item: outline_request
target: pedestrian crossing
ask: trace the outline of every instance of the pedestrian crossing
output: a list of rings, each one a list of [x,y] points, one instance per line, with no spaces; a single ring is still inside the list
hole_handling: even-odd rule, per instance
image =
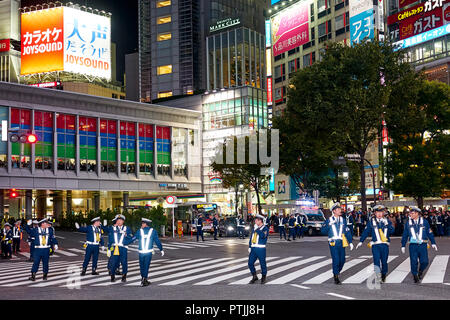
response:
[[[250,279],[247,263],[248,257],[196,258],[170,259],[165,257],[155,256],[150,266],[149,279],[153,286],[175,286],[190,285],[199,286],[222,285],[233,286],[246,285]],[[26,262],[7,262],[0,264],[0,287],[11,287],[24,286],[32,288],[72,288],[74,283],[81,288],[88,287],[106,287],[115,286],[136,287],[140,285],[140,269],[138,260],[129,260],[128,267],[127,282],[123,284],[118,276],[118,281],[111,283],[107,271],[107,259],[100,259],[97,270],[101,275],[90,275],[90,268],[85,276],[80,276],[82,261],[65,261],[61,259],[51,261],[49,274],[47,282],[42,280],[42,269],[37,273],[35,283],[28,280],[30,274],[31,264]],[[304,286],[332,284],[331,260],[328,255],[304,257],[299,255],[287,257],[267,256],[268,275],[267,280],[267,285],[295,285],[300,288],[310,288]],[[373,264],[370,256],[348,257],[340,277],[343,285],[365,285],[373,276]],[[450,283],[450,255],[437,255],[430,258],[430,265],[424,273],[422,283],[436,285]],[[389,272],[386,280],[386,284],[414,284],[410,271],[410,260],[405,256],[390,255],[389,260]],[[74,252],[79,249],[72,249],[67,252]],[[257,269],[260,274],[260,269],[257,262]]]

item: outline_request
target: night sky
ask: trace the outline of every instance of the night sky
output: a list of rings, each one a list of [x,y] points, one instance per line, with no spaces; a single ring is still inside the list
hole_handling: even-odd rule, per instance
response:
[[[119,81],[123,81],[123,75],[125,71],[125,54],[137,52],[138,46],[138,0],[71,0],[75,4],[84,5],[90,7],[112,13],[112,42],[116,43],[117,47],[117,78]],[[22,7],[37,4],[52,2],[48,0],[21,0]],[[66,4],[68,1],[59,1]]]

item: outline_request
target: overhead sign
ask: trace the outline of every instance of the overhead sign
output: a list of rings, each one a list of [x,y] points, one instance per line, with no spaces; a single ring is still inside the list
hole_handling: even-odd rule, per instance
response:
[[[21,13],[21,39],[22,43],[21,54],[21,75],[28,75],[59,71],[64,71],[111,80],[111,18],[68,7],[53,8]]]
[[[358,43],[365,39],[374,39],[374,7],[373,0],[350,0],[349,18],[350,22],[350,40],[351,44]]]
[[[6,40],[0,40],[0,52],[6,52],[10,50],[10,40],[8,39],[4,39]]]
[[[30,86],[41,88],[53,88],[61,85],[61,82],[57,81],[53,81],[55,82],[48,82],[44,83],[32,84]]]
[[[240,24],[240,20],[239,18],[231,19],[233,18],[228,18],[223,20],[217,21],[218,22],[214,25],[211,25],[210,28],[210,32],[216,32],[216,31],[225,29],[230,27],[235,26]]]
[[[450,24],[445,25],[427,32],[396,42],[394,45],[398,45],[401,48],[405,48],[409,47],[441,37],[450,34]]]
[[[309,16],[310,0],[299,2],[279,12],[271,18],[271,27],[273,51],[273,55],[276,56],[306,43],[309,42]]]

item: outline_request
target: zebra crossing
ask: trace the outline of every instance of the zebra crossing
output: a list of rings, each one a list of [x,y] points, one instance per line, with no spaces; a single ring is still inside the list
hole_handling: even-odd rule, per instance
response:
[[[201,258],[170,259],[155,256],[150,267],[149,278],[153,286],[168,286],[189,285],[198,286],[221,285],[235,286],[246,285],[249,280],[249,273],[247,265],[247,257],[232,258],[226,257],[216,259],[207,257]],[[119,281],[111,283],[106,269],[107,265],[107,259],[100,259],[98,266],[99,276],[94,276],[88,273],[81,278],[80,274],[82,261],[65,261],[61,259],[50,262],[49,276],[47,281],[42,281],[42,269],[38,273],[35,282],[28,281],[31,265],[25,262],[7,262],[0,264],[0,287],[9,287],[24,286],[32,288],[58,287],[65,288],[71,288],[75,282],[79,287],[103,287],[116,286],[135,287],[140,285],[139,261],[130,259],[128,266],[128,274],[126,284]],[[300,255],[280,258],[276,256],[267,257],[268,272],[267,285],[294,285],[301,288],[312,285],[332,284],[331,259],[327,256],[318,256],[304,257]],[[341,279],[344,284],[362,285],[373,276],[372,256],[359,256],[349,257],[341,274]],[[442,284],[449,285],[450,279],[450,255],[436,255],[430,259],[430,264],[424,275],[422,283],[436,285]],[[403,256],[391,255],[389,259],[389,272],[386,280],[386,284],[414,284],[409,271],[409,259]],[[80,249],[71,249],[75,252]]]

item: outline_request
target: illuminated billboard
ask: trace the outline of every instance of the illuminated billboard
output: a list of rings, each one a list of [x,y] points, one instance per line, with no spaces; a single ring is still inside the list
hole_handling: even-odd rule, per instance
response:
[[[273,55],[276,56],[306,43],[309,42],[309,9],[311,1],[307,0],[297,3],[281,11],[271,18],[272,41],[273,49]]]
[[[350,40],[351,44],[355,43],[359,43],[365,39],[374,39],[374,13],[375,15],[373,0],[350,0],[349,18],[350,26]]]
[[[63,71],[111,80],[111,18],[68,7],[54,8],[22,13],[21,18],[22,49],[21,58],[21,75],[29,75],[48,72]]]

